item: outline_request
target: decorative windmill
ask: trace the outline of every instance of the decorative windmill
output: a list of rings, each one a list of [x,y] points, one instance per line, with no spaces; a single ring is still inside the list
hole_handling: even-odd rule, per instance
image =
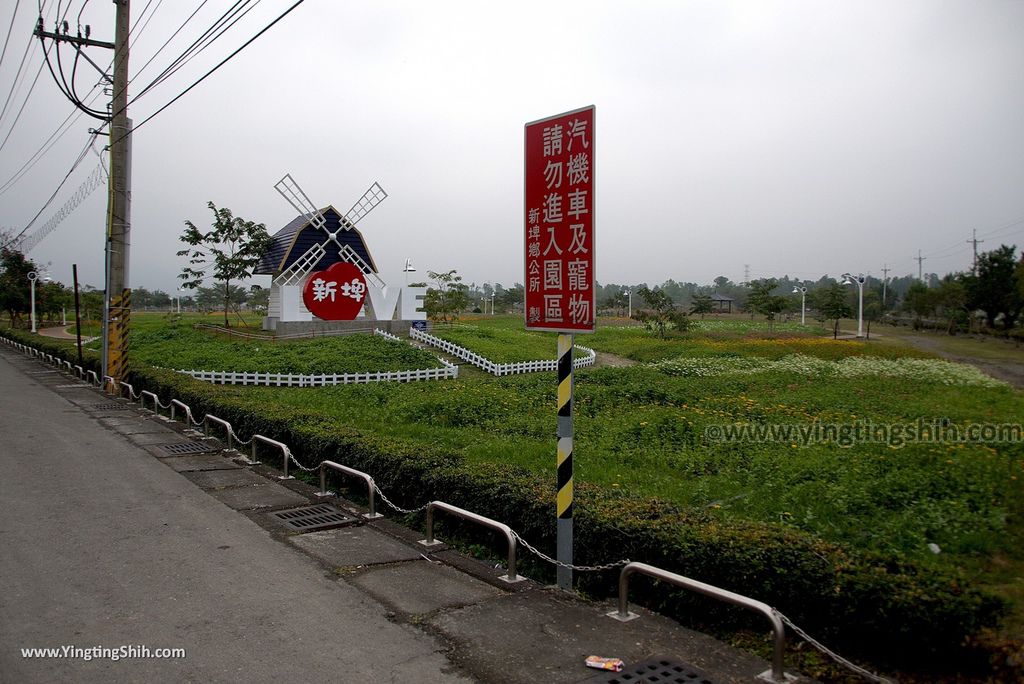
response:
[[[337,263],[349,263],[361,272],[368,283],[383,289],[385,283],[377,274],[375,265],[361,234],[356,225],[388,196],[383,188],[375,181],[344,215],[331,206],[319,210],[290,175],[286,174],[274,187],[300,215],[274,235],[274,244],[254,272],[273,276],[268,314],[264,327],[275,330],[277,321],[307,321],[312,319],[312,315],[302,302],[301,290],[304,282],[311,273]]]
[[[374,209],[388,195],[376,181],[340,220],[340,226],[337,231],[331,232],[321,210],[316,208],[301,188],[290,175],[286,174],[274,187],[313,227],[324,232],[328,238],[325,242],[316,244],[274,280],[281,285],[294,285],[300,283],[327,253],[327,245],[331,243],[338,248],[338,260],[353,263],[369,278],[382,288],[385,284],[370,266],[348,245],[343,245],[338,239],[340,232],[353,230],[358,222]]]

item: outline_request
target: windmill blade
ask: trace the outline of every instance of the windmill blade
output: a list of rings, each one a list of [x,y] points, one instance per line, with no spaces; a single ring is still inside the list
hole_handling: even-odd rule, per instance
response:
[[[311,201],[290,175],[286,174],[274,187],[284,198],[295,209],[316,229],[325,229],[326,222],[320,211]]]
[[[375,181],[364,194],[350,209],[346,214],[342,222],[342,227],[347,230],[351,230],[354,226],[388,196],[385,190]]]
[[[349,246],[345,244],[339,252],[339,256],[342,260],[353,264],[370,280],[378,287],[384,288],[385,283],[359,255]]]

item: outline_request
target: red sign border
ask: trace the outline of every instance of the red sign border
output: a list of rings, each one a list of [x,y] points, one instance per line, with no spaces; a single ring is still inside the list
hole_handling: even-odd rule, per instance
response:
[[[526,221],[527,197],[526,167],[527,149],[527,129],[532,126],[579,113],[590,111],[592,124],[591,151],[591,159],[594,160],[591,172],[591,184],[595,188],[594,201],[591,208],[592,256],[591,260],[592,264],[591,310],[593,311],[593,324],[588,328],[576,328],[531,326],[529,322],[529,310],[527,305],[528,267],[528,256],[525,248],[523,252],[524,295],[523,303],[524,309],[524,323],[527,330],[554,332],[561,334],[593,334],[596,330],[597,317],[596,298],[596,176],[593,172],[596,167],[596,105],[590,105],[528,122],[524,126],[523,140],[524,144],[523,220]],[[526,235],[524,230],[524,241]]]

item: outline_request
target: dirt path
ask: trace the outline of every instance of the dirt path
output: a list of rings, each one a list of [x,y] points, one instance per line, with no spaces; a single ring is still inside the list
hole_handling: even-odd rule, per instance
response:
[[[636,364],[636,361],[623,357],[604,352],[597,352],[594,367],[628,367]]]
[[[946,360],[972,365],[994,378],[1005,381],[1018,389],[1024,389],[1024,350],[1015,349],[1012,345],[996,339],[979,342],[972,340],[976,344],[992,345],[993,356],[1005,356],[1011,358],[984,358],[959,349],[951,350],[949,341],[944,336],[919,334],[901,334],[893,336],[918,349],[934,353]],[[1019,351],[1020,360],[1012,358]]]

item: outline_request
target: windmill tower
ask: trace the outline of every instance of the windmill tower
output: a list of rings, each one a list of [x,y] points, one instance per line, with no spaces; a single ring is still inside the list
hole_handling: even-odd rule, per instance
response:
[[[382,187],[375,181],[343,216],[331,206],[319,210],[290,175],[286,174],[274,187],[300,215],[274,236],[275,243],[254,273],[273,275],[267,319],[263,328],[276,329],[277,321],[310,321],[313,317],[303,303],[301,293],[306,277],[315,270],[323,270],[334,263],[347,262],[356,266],[365,276],[368,281],[380,287],[384,286],[362,237],[356,225],[388,196]]]

